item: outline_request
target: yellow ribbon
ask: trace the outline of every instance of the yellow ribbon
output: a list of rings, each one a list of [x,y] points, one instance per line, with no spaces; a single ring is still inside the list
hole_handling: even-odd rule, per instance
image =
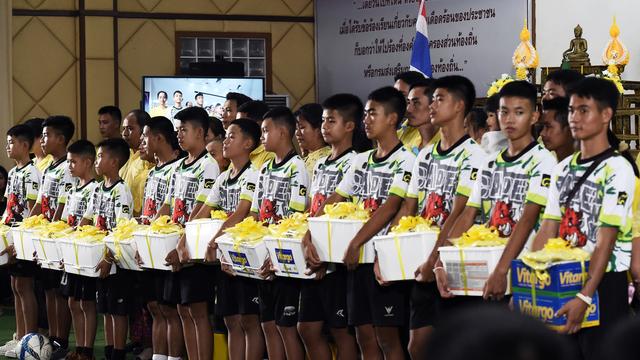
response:
[[[391,229],[391,233],[396,234],[400,234],[404,233],[415,232],[434,231],[439,232],[439,228],[437,226],[433,226],[433,222],[424,218],[421,216],[404,216],[399,220],[398,224]]]
[[[152,252],[150,246],[150,242],[148,233],[146,233],[145,236],[146,243],[148,250],[151,263],[151,267],[154,268],[155,268],[154,263]]]
[[[458,247],[460,259],[460,267],[461,275],[463,283],[464,295],[468,297],[468,281],[467,277],[465,264],[464,259],[464,254],[463,247]]]
[[[166,215],[161,216],[150,224],[150,228],[153,233],[160,234],[167,234],[182,233],[183,231],[181,226],[172,222],[170,216]]]
[[[406,280],[406,276],[404,266],[403,257],[402,259],[401,249],[398,236],[394,234],[394,241],[398,259],[403,280]]]
[[[25,254],[24,243],[23,235],[24,231],[25,230],[20,230],[19,232],[20,236],[19,236],[21,244],[21,247],[23,255]]]
[[[78,249],[77,240],[78,239],[74,238],[72,239],[74,248],[76,264],[78,274],[82,273],[81,272],[80,266],[79,263],[79,258]]]
[[[330,262],[332,262],[332,239],[331,222],[329,219],[327,222],[328,235],[327,237],[328,243],[329,261]]]
[[[47,257],[45,249],[44,244],[41,237],[38,238],[38,239],[42,249],[42,252],[46,261],[48,262],[48,257]]]
[[[324,208],[325,215],[322,216],[334,219],[366,220],[370,219],[370,211],[364,208],[364,204],[358,204],[351,202],[337,202],[339,203],[327,204]]]
[[[196,260],[198,258],[198,254],[200,238],[200,230],[201,226],[200,224],[196,224],[196,243],[195,256]]]

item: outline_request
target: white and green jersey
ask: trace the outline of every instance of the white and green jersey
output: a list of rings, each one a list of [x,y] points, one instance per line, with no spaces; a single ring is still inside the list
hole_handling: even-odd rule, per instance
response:
[[[310,214],[315,214],[324,201],[334,192],[348,170],[357,154],[354,150],[350,148],[334,159],[330,159],[330,155],[320,158],[316,163],[313,171],[313,175],[309,194],[311,197]]]
[[[600,227],[613,227],[618,228],[618,236],[606,271],[625,271],[629,269],[631,256],[632,224],[632,207],[635,185],[635,175],[631,166],[627,160],[618,154],[601,162],[587,178],[573,197],[568,208],[564,208],[569,194],[592,163],[593,159],[581,159],[579,151],[572,156],[565,159],[555,167],[551,177],[551,184],[544,219],[550,219],[560,222],[558,236],[571,242],[572,246],[581,247],[590,253],[594,250],[597,240],[597,232]]]
[[[114,229],[120,219],[129,219],[132,217],[133,205],[133,200],[130,189],[122,179],[121,179],[107,188],[104,181],[97,184],[89,202],[84,217],[85,218],[93,221],[93,225],[103,230],[110,230]]]
[[[224,211],[229,215],[236,211],[238,205],[241,200],[252,202],[258,179],[258,172],[249,160],[234,178],[231,174],[232,169],[230,168],[223,172],[217,179],[214,185],[213,191],[209,195],[206,201],[207,206]]]
[[[165,203],[171,202],[172,208],[172,220],[174,223],[184,225],[188,220],[196,205],[196,202],[204,203],[212,190],[216,179],[220,173],[218,165],[214,158],[209,155],[205,150],[192,162],[187,164],[187,158],[180,160],[174,172],[170,190],[171,196],[166,198]]]
[[[149,173],[145,185],[144,192],[143,207],[141,217],[142,223],[149,224],[151,219],[155,218],[159,210],[166,201],[170,194],[170,187],[173,175],[176,168],[179,163],[180,159],[177,158],[160,166],[154,167]]]
[[[44,171],[38,196],[37,202],[41,207],[41,213],[51,222],[59,206],[65,204],[67,199],[68,194],[71,190],[74,184],[74,180],[71,174],[65,157],[54,162]]]
[[[454,197],[458,195],[469,197],[476,182],[479,169],[485,160],[486,154],[478,144],[466,134],[447,150],[441,150],[441,140],[421,150],[412,169],[412,174],[407,196],[418,200],[418,212],[421,216],[434,222],[437,226],[442,227],[452,210]]]
[[[32,161],[20,168],[16,167],[12,168],[8,173],[7,184],[4,196],[7,200],[7,205],[3,217],[2,223],[8,225],[20,222],[29,216],[29,210],[27,204],[28,201],[35,201],[38,195],[41,179],[40,173]]]
[[[307,190],[309,185],[309,176],[304,162],[296,153],[292,152],[279,163],[276,163],[275,158],[268,161],[261,167],[258,180],[257,187],[252,200],[251,212],[258,213],[260,221],[272,224],[285,217],[290,215],[295,212],[304,212],[308,206]]]
[[[479,209],[485,223],[496,228],[502,237],[509,237],[521,217],[526,203],[534,203],[544,208],[546,206],[552,171],[557,163],[555,158],[545,147],[534,141],[515,156],[509,156],[506,148],[489,157],[481,168],[479,178],[476,182],[466,206],[471,206]],[[533,229],[538,230],[539,220]]]
[[[89,202],[98,184],[97,180],[92,179],[81,187],[77,178],[75,183],[68,195],[67,202],[63,211],[62,219],[66,221],[69,226],[75,227],[79,225],[87,210]]]

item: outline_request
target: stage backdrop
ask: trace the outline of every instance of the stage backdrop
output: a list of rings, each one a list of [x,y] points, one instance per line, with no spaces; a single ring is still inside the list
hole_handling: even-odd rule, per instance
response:
[[[319,0],[314,2],[316,7],[316,82],[319,101],[336,92],[352,92],[365,99],[369,91],[378,87],[391,84],[396,73],[408,70],[414,36],[419,0]],[[470,78],[474,83],[480,96],[484,96],[489,84],[503,73],[513,73],[511,57],[519,41],[519,35],[524,19],[528,16],[530,30],[531,0],[429,0],[427,4],[427,16],[433,76],[438,77],[453,74],[461,74]]]

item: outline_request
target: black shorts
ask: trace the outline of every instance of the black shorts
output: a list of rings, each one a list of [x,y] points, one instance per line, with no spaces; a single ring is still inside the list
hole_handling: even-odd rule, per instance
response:
[[[373,264],[364,264],[358,266],[355,270],[348,273],[347,298],[349,325],[356,326],[371,324],[376,327],[402,327],[407,323],[408,317],[409,303],[408,299],[409,291],[409,285],[404,282],[397,282],[387,286],[380,286],[375,279],[373,268]]]
[[[39,269],[37,265],[34,261],[29,261],[17,259],[15,263],[10,264],[7,268],[9,275],[16,277],[31,277],[31,278],[35,277]]]
[[[246,315],[256,315],[260,313],[259,305],[258,286],[258,280],[237,276],[232,276],[226,273],[222,272],[218,277],[218,284],[216,292],[216,297],[215,314],[219,316]]]
[[[136,272],[131,270],[122,269],[118,268],[116,273],[104,279],[97,279],[97,313],[124,316],[129,315],[132,311],[135,294],[134,288],[135,284]]]
[[[69,297],[77,301],[81,300],[84,301],[96,301],[96,278],[82,276],[75,274],[66,273],[66,285],[64,282],[61,289],[62,293],[65,297]]]
[[[303,281],[300,296],[300,308],[298,322],[310,322],[323,321],[329,328],[343,328],[348,326],[347,297],[347,281],[348,273],[343,265],[339,265],[336,271],[326,275],[323,279],[319,281],[311,280]]]
[[[213,265],[193,264],[192,266],[184,267],[179,271],[165,275],[165,280],[163,292],[163,300],[170,305],[176,304],[185,305],[202,302],[213,302],[215,295],[214,291],[215,281],[215,269]]]
[[[302,280],[298,279],[277,277],[272,281],[260,281],[259,285],[260,317],[261,322],[275,321],[276,325],[282,327],[291,327],[296,326],[298,319],[298,312],[300,297],[300,289]]]
[[[429,326],[434,326],[438,319],[442,300],[439,294],[436,281],[428,283],[413,282],[412,286],[410,300],[410,329],[416,329]]]
[[[166,273],[165,271],[153,269],[137,272],[140,295],[142,300],[145,304],[151,302],[155,301],[163,303],[164,285]]]
[[[63,274],[63,271],[54,270],[42,268],[40,268],[37,277],[41,280],[43,287],[45,291],[57,289],[61,288],[61,282]]]

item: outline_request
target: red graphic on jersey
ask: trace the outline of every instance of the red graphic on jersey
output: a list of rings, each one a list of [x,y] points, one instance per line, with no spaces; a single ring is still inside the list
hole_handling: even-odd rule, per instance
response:
[[[155,200],[151,198],[147,198],[144,204],[142,216],[148,218],[153,218],[156,214],[157,212],[157,208]]]
[[[95,226],[101,230],[107,230],[107,228],[106,217],[103,216],[98,214]]]
[[[77,219],[75,215],[68,215],[67,220],[67,224],[70,226],[75,226],[77,225],[76,222]]]
[[[497,229],[501,237],[506,237],[510,236],[516,223],[511,216],[511,204],[501,201],[496,201],[495,208],[491,217],[489,225]]]
[[[435,225],[442,226],[448,217],[449,213],[445,208],[445,204],[444,199],[441,195],[433,192],[428,195],[427,203],[421,215],[424,219],[431,220]]]
[[[54,215],[54,211],[51,207],[50,202],[50,198],[47,196],[43,196],[41,199],[41,211],[42,215],[50,221],[53,219]]]
[[[260,221],[270,223],[275,223],[281,219],[278,215],[277,217],[275,210],[276,206],[276,202],[269,199],[264,199],[261,205],[259,215]]]
[[[19,222],[23,220],[21,215],[25,208],[19,203],[17,195],[14,193],[10,193],[7,202],[7,206],[6,210],[7,212],[7,216],[5,220],[5,224],[10,224],[13,222]]]
[[[564,239],[570,242],[572,246],[577,247],[581,247],[585,245],[587,240],[586,236],[580,229],[580,225],[582,218],[582,214],[579,212],[577,212],[570,208],[568,208],[565,212],[560,223],[559,233],[559,237]]]
[[[380,206],[381,205],[381,201],[377,199],[371,198],[367,198],[364,202],[363,204],[365,209],[370,211],[370,213],[372,213],[376,211]]]
[[[172,221],[177,224],[182,224],[186,223],[187,218],[186,209],[186,204],[184,200],[179,198],[175,200],[174,208],[172,217]]]
[[[315,193],[313,197],[311,204],[310,211],[311,216],[313,216],[318,210],[322,204],[326,199],[326,196],[322,194],[318,193]]]

